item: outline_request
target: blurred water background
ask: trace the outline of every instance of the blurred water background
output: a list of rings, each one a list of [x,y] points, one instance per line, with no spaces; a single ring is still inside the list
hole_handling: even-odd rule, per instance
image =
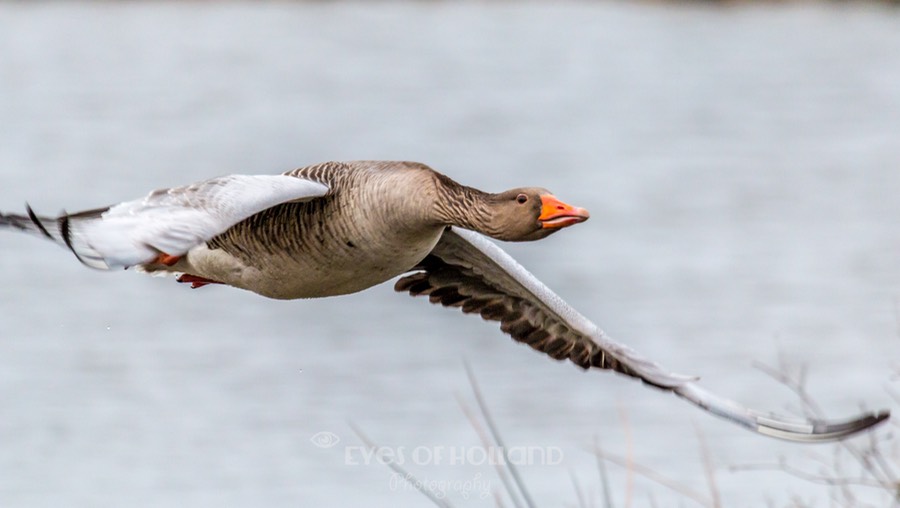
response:
[[[504,246],[537,276],[614,336],[676,371],[701,375],[704,385],[755,407],[790,413],[798,407],[793,396],[753,367],[753,361],[807,363],[810,391],[832,417],[895,405],[883,388],[898,365],[900,264],[900,13],[876,4],[723,5],[604,2],[592,3],[56,3],[2,2],[0,14],[0,209],[20,211],[26,199],[38,212],[77,211],[140,196],[150,190],[229,173],[274,173],[323,160],[402,159],[423,161],[464,183],[489,190],[537,184],[592,212],[592,220],[539,243]],[[725,506],[785,505],[794,496],[826,505],[827,491],[775,472],[729,472],[727,466],[816,453],[830,457],[830,446],[798,447],[755,436],[664,394],[606,373],[586,373],[543,357],[501,335],[494,325],[377,287],[358,295],[315,301],[277,302],[230,288],[189,289],[170,280],[84,269],[68,252],[37,239],[3,233],[0,246],[0,506],[370,506],[423,507],[429,501],[397,483],[384,465],[362,464],[348,420],[389,447],[466,450],[479,442],[453,396],[470,397],[462,360],[471,362],[508,444],[561,450],[562,463],[525,466],[521,473],[542,506],[575,505],[570,471],[593,499],[600,500],[600,484],[590,449],[596,435],[607,450],[627,454],[696,490],[706,491],[698,432],[706,439]],[[495,506],[480,495],[501,488],[490,467],[421,456],[405,465],[427,481],[475,482],[471,493],[450,485],[446,495],[461,506]],[[636,480],[634,500],[672,506],[680,498],[652,483]],[[609,466],[616,499],[621,502],[627,482],[620,469]],[[309,439],[323,431],[341,440],[331,448],[318,448]]]

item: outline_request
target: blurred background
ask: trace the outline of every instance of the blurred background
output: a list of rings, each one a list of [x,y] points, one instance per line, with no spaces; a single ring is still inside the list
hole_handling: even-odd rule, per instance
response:
[[[808,389],[830,417],[898,406],[889,393],[900,359],[900,142],[900,11],[882,4],[792,3],[429,3],[1,2],[0,18],[0,210],[20,212],[26,199],[38,212],[75,211],[139,197],[148,191],[230,173],[275,173],[325,160],[398,159],[422,161],[468,185],[494,191],[534,184],[592,212],[592,220],[539,243],[504,246],[527,268],[610,334],[673,370],[702,376],[704,386],[759,409],[797,414],[797,397],[755,368],[754,363],[806,365]],[[38,239],[3,232],[0,249],[0,506],[420,506],[430,503],[378,463],[363,464],[349,421],[390,449],[470,449],[480,443],[454,397],[471,400],[463,359],[470,361],[507,444],[561,450],[562,463],[525,465],[520,471],[540,506],[578,505],[572,474],[587,498],[602,499],[593,441],[710,496],[699,435],[704,441],[724,506],[826,505],[830,491],[777,471],[731,471],[731,465],[832,456],[834,447],[790,445],[753,435],[668,395],[608,373],[585,373],[514,343],[489,323],[378,287],[357,295],[314,301],[278,302],[230,288],[189,289],[168,279],[87,270],[64,250]],[[500,484],[489,466],[423,457],[405,466],[426,482],[447,482],[446,498],[459,506],[492,506]],[[670,506],[684,497],[609,465],[613,500]]]

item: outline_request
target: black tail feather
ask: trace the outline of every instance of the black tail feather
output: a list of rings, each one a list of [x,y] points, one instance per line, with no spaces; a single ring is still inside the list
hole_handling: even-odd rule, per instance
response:
[[[34,230],[34,224],[30,217],[16,214],[8,214],[0,213],[0,228],[11,228],[28,232]],[[30,207],[28,212],[31,212]]]
[[[55,240],[53,236],[49,233],[39,217],[35,213],[28,203],[26,203],[26,211],[30,220],[45,237],[51,240]]]
[[[79,228],[83,227],[84,222],[100,218],[104,212],[108,211],[109,207],[99,208],[70,214],[63,211],[56,217],[39,216],[26,202],[26,214],[4,213],[0,211],[0,230],[6,229],[22,231],[37,236],[48,239],[70,250],[81,263],[92,268],[101,269],[108,269],[107,265],[101,256],[86,243],[83,237],[79,235]]]
[[[0,229],[10,228],[39,236],[64,245],[64,240],[59,232],[58,219],[49,217],[38,216],[30,206],[26,202],[26,215],[12,213],[8,214],[0,212]]]

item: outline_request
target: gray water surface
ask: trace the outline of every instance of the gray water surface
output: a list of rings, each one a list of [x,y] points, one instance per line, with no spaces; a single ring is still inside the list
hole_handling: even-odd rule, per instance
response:
[[[97,3],[34,4],[0,2],[0,209],[21,211],[24,200],[43,213],[91,208],[141,196],[147,191],[229,173],[274,173],[323,160],[402,159],[423,161],[463,183],[490,190],[537,184],[592,212],[592,220],[539,243],[504,245],[527,268],[616,338],[676,371],[702,376],[704,386],[758,408],[795,413],[796,398],[753,367],[753,362],[807,364],[810,391],[832,417],[896,405],[885,391],[900,354],[897,296],[900,285],[900,14],[877,6],[711,6],[604,3],[539,4]],[[508,444],[562,452],[561,464],[547,459],[521,469],[540,506],[576,505],[570,472],[599,504],[600,484],[590,449],[595,437],[612,453],[627,454],[694,489],[707,492],[697,434],[706,440],[725,506],[785,505],[793,494],[825,506],[828,492],[780,473],[728,472],[728,465],[832,453],[830,446],[799,447],[764,439],[701,412],[674,397],[608,373],[584,373],[514,343],[489,323],[394,293],[388,284],[350,297],[279,303],[231,288],[188,289],[169,279],[87,270],[65,251],[39,239],[3,233],[0,243],[0,506],[170,506],[429,506],[427,499],[396,481],[386,466],[364,462],[348,420],[390,450],[406,452],[406,466],[461,506],[495,506],[490,494],[502,487],[489,466],[435,456],[478,448],[478,437],[453,397],[459,393],[472,404],[462,361],[471,362]],[[669,507],[683,498],[638,478],[631,493],[638,506],[652,497]],[[609,466],[618,504],[626,497],[626,476]],[[323,432],[341,441],[327,449],[309,439]]]

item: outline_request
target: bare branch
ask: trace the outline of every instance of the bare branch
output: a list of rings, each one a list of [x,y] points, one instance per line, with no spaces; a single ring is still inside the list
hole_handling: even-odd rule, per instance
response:
[[[577,496],[579,508],[588,508],[586,499],[574,471],[570,469],[570,475],[573,485],[575,491]]]
[[[605,460],[638,474],[654,482],[695,502],[701,506],[708,507],[713,507],[712,502],[703,494],[688,488],[648,467],[636,462],[629,458],[619,456],[597,449],[595,453],[599,459]]]
[[[633,496],[634,477],[633,462],[633,441],[631,432],[631,428],[627,413],[620,401],[618,404],[618,413],[625,437],[627,458],[626,475],[625,508],[631,508]]]
[[[505,445],[489,411],[471,367],[469,363],[465,362],[466,371],[478,406],[494,440],[499,447],[503,455],[504,461],[507,465],[508,469],[526,504],[530,508],[535,508],[535,504],[529,494],[518,472],[518,468],[514,464],[510,462]]]
[[[779,361],[782,365],[779,370],[759,362],[754,362],[754,366],[794,392],[802,403],[805,413],[809,416],[820,418],[825,416],[822,410],[806,390],[805,383],[806,372],[805,367],[801,369],[800,374],[795,378],[787,374],[788,368],[783,360],[783,356],[779,355]],[[889,473],[881,469],[872,461],[869,455],[847,441],[839,441],[840,446],[844,447],[864,469],[868,473],[879,482],[883,488],[892,488],[897,482]]]
[[[441,499],[441,493],[436,491],[428,485],[420,481],[413,475],[407,471],[393,460],[382,462],[398,474],[418,491],[425,496],[437,506],[441,508],[453,508],[451,504],[445,500]],[[378,447],[354,424],[348,421],[348,424],[360,440],[368,447],[370,451],[375,451]]]
[[[722,508],[722,501],[717,486],[714,469],[710,452],[703,435],[699,428],[695,424],[695,429],[701,449],[701,455],[705,474],[710,492],[713,508]]]
[[[486,450],[492,450],[492,443],[484,428],[480,424],[471,408],[464,402],[459,394],[455,394],[458,403]],[[496,473],[500,479],[512,503],[515,508],[521,508],[522,506],[510,479],[508,472],[504,467],[505,461],[492,461]]]
[[[605,463],[601,456],[599,441],[598,437],[595,434],[594,439],[594,453],[597,459],[597,465],[600,476],[602,489],[603,489],[604,501],[604,508],[615,508],[612,499],[612,489],[611,491]]]

